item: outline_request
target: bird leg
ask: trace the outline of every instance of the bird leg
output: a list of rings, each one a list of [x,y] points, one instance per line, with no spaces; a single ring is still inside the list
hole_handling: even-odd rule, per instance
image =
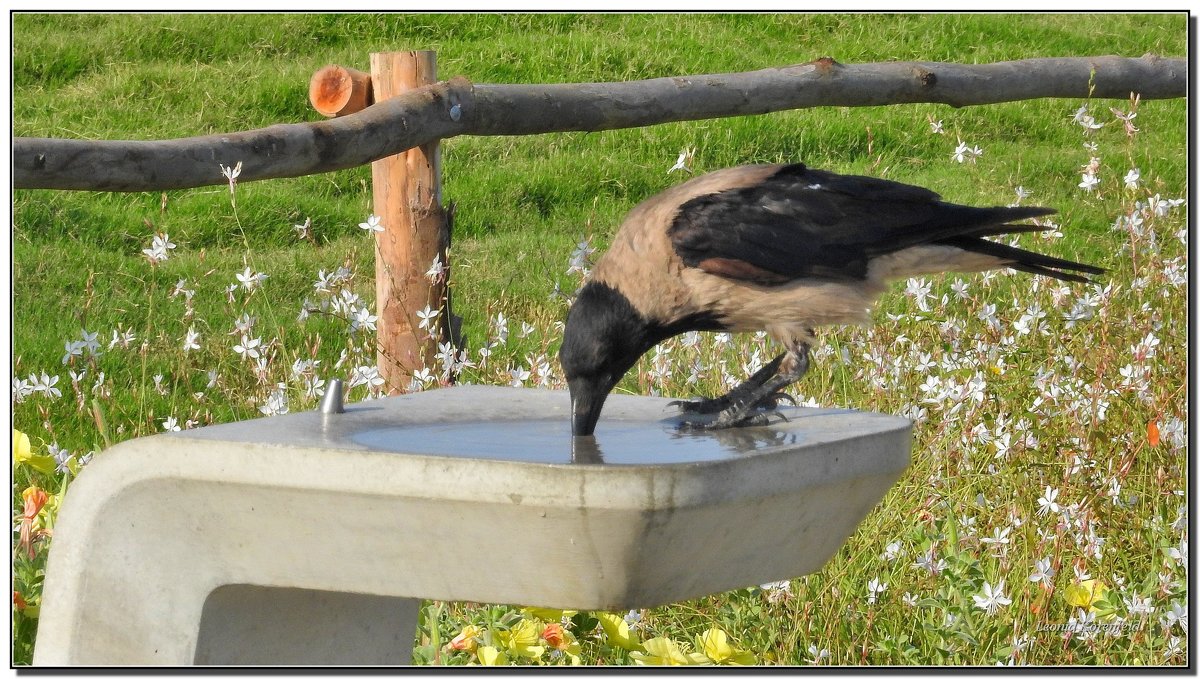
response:
[[[801,378],[809,367],[809,344],[801,342],[792,347],[727,395],[729,402],[725,407],[719,410],[716,418],[708,422],[684,422],[680,428],[707,430],[766,424],[770,422],[770,413],[760,412],[755,409],[768,402],[772,409],[781,398],[791,398],[780,391]],[[758,384],[753,384],[768,368],[772,368]],[[742,391],[749,384],[749,388]]]
[[[670,402],[668,406],[677,406],[681,411],[708,414],[719,412],[728,409],[733,403],[746,400],[767,381],[776,375],[786,353],[779,355],[725,395],[713,399],[704,398],[689,401],[677,400]],[[789,398],[786,394],[778,394],[778,396]]]

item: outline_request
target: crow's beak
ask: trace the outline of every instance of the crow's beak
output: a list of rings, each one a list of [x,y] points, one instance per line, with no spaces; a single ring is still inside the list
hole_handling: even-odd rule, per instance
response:
[[[569,382],[572,410],[572,435],[577,436],[592,436],[608,392],[606,388],[595,380],[582,378],[578,378]]]

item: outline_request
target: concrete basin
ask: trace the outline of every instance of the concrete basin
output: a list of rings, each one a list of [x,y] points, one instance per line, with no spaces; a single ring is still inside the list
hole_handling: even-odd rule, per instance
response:
[[[613,394],[593,438],[574,443],[569,431],[569,397],[565,391],[463,386],[352,404],[339,414],[305,412],[147,437],[122,443],[97,456],[68,490],[55,530],[42,606],[34,664],[388,664],[408,662],[420,599],[459,600],[590,610],[642,608],[807,574],[822,568],[909,463],[910,423],[903,418],[845,410],[783,408],[787,423],[710,433],[681,433],[666,399]]]

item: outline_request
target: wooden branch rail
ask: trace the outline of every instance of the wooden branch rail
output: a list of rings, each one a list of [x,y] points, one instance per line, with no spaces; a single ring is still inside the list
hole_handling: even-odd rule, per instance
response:
[[[800,65],[741,73],[672,77],[630,82],[534,85],[474,85],[462,77],[421,88],[370,106],[360,112],[321,122],[277,125],[257,130],[162,141],[101,141],[18,137],[13,140],[13,184],[15,188],[124,191],[155,191],[225,184],[218,165],[244,164],[239,181],[301,176],[356,167],[433,141],[461,135],[517,135],[573,131],[595,131],[822,106],[875,106],[902,103],[942,103],[956,107],[1040,98],[1127,98],[1135,91],[1143,100],[1184,97],[1187,91],[1187,59],[1148,55],[1138,58],[1115,57],[1044,58],[976,65],[924,62],[894,62],[845,66],[827,58]]]

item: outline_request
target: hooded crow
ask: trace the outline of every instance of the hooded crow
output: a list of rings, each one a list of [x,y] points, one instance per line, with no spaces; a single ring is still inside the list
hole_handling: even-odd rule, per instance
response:
[[[1102,269],[986,240],[985,236],[1045,230],[1043,226],[1010,222],[1055,213],[1052,209],[1036,207],[970,207],[945,202],[933,191],[883,179],[842,175],[794,164],[740,166],[702,175],[649,198],[632,209],[570,308],[559,356],[571,394],[573,435],[592,436],[607,394],[644,353],[666,338],[689,331],[766,332],[786,350],[725,396],[675,403],[684,411],[715,415],[692,427],[714,429],[764,423],[780,399],[792,399],[781,391],[804,375],[816,326],[867,322],[870,307],[891,280],[944,272],[973,272],[1005,267],[1067,281],[1088,282],[1084,274],[1102,274]]]

